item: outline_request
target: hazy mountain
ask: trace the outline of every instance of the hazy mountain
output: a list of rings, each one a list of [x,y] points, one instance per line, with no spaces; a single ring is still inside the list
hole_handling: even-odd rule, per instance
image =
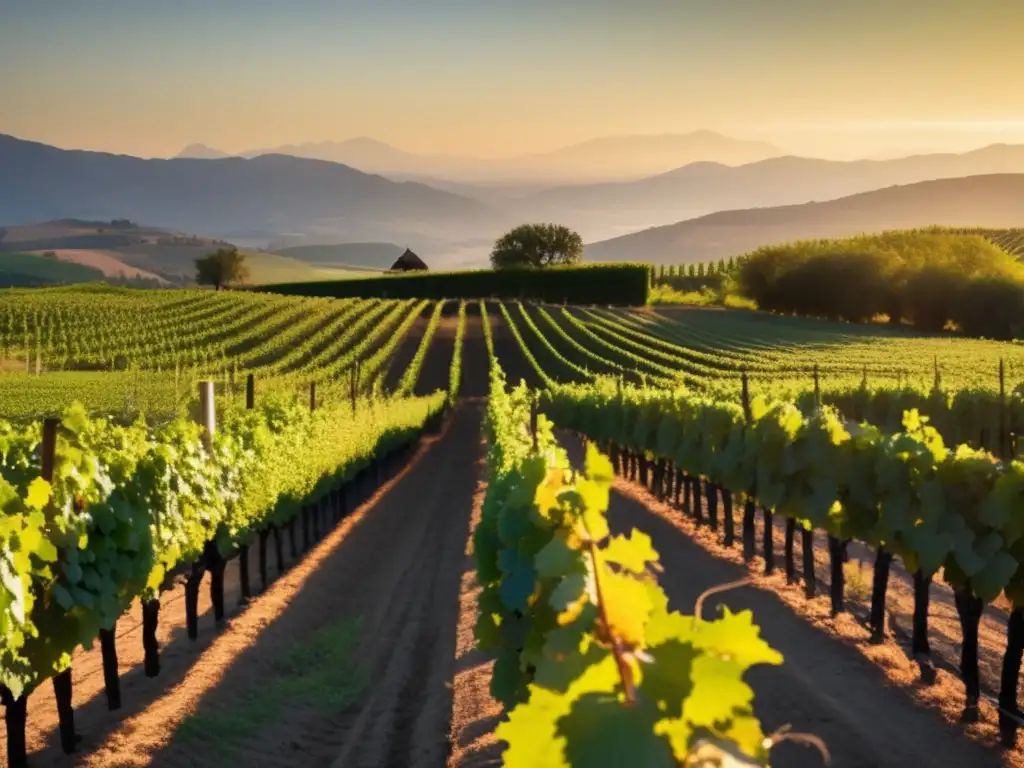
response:
[[[937,225],[999,227],[1024,226],[1024,174],[996,174],[937,180],[877,190],[826,202],[776,207],[725,211],[592,244],[585,246],[585,259],[592,261],[645,261],[668,264],[697,262],[743,254],[761,246],[806,239],[854,236],[859,233]]]
[[[685,134],[621,136],[596,139],[544,153],[496,159],[441,155],[420,155],[404,151],[368,137],[361,137],[339,142],[307,143],[255,150],[243,153],[247,158],[268,154],[282,154],[341,163],[369,172],[403,178],[427,176],[445,178],[453,182],[520,182],[532,180],[557,181],[635,178],[657,173],[695,161],[714,161],[729,165],[746,163],[783,154],[780,149],[765,143],[733,139],[711,131],[696,131]]]
[[[339,164],[280,155],[212,160],[182,159],[146,159],[84,151],[71,151],[0,135],[0,175],[7,183],[0,185],[0,222],[16,223],[70,217],[93,219],[129,218],[134,221],[158,221],[171,228],[219,236],[241,242],[272,239],[285,234],[337,240],[406,242],[415,249],[419,242],[494,235],[509,222],[479,202],[413,182],[396,182]]]
[[[231,157],[231,155],[218,149],[213,148],[201,143],[195,143],[187,146],[174,158],[179,159],[187,158],[192,159],[221,159]]]
[[[273,253],[316,265],[346,267],[356,267],[385,270],[390,268],[406,249],[394,243],[378,242],[361,243],[351,242],[336,244],[317,244],[287,247],[274,247],[270,249]]]
[[[524,196],[513,202],[512,209],[522,218],[555,220],[578,229],[587,240],[603,239],[619,232],[635,230],[673,220],[692,218],[716,211],[741,208],[786,205],[831,199],[890,186],[937,179],[1000,173],[1024,173],[1024,146],[999,144],[962,154],[937,154],[913,156],[892,160],[833,161],[786,156],[733,167],[708,162],[694,163],[663,174],[635,181],[557,187]]]

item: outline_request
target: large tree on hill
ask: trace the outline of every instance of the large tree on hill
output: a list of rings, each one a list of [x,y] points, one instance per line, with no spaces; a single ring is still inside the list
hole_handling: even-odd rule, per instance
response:
[[[546,223],[521,225],[510,231],[496,241],[491,254],[491,264],[494,269],[504,269],[530,267],[541,268],[553,265],[574,264],[582,261],[583,243],[580,235],[567,227]]]
[[[204,257],[195,260],[197,272],[196,281],[199,285],[212,285],[216,290],[245,282],[249,276],[249,271],[245,264],[245,256],[234,248],[221,248],[216,251]]]

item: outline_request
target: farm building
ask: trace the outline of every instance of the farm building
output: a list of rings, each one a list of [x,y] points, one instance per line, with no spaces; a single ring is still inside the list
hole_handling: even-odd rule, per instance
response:
[[[403,272],[414,271],[424,271],[428,270],[427,264],[408,248],[404,252],[391,267],[390,271],[399,271]]]

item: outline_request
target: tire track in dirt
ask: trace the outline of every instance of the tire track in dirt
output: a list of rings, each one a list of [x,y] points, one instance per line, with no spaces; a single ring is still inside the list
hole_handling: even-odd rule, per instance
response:
[[[304,560],[232,621],[176,686],[136,716],[122,722],[103,746],[77,761],[82,766],[200,766],[245,765],[249,768],[301,765],[378,766],[443,765],[447,755],[457,626],[459,619],[461,578],[476,479],[475,463],[480,454],[480,405],[473,403],[458,407],[441,437],[430,443],[407,470],[331,532]],[[177,728],[190,713],[199,718],[229,715],[259,694],[263,682],[280,672],[282,659],[301,642],[335,621],[361,618],[362,634],[351,661],[368,675],[369,687],[340,713],[302,705],[289,707],[241,744],[234,744],[225,761],[223,737],[186,735]]]

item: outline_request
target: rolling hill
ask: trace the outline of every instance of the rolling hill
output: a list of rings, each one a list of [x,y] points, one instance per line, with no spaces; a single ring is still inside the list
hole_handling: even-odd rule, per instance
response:
[[[619,136],[600,138],[542,153],[503,158],[480,158],[461,156],[414,154],[368,137],[360,137],[342,141],[311,142],[252,150],[241,154],[245,157],[279,154],[341,163],[367,172],[402,178],[440,177],[452,181],[463,181],[586,180],[641,177],[697,161],[713,161],[729,165],[737,165],[783,154],[780,149],[764,142],[738,140],[712,131],[702,130],[683,134]],[[178,157],[206,157],[219,152],[203,145],[190,145]]]
[[[585,247],[585,258],[590,261],[645,261],[668,264],[699,262],[739,255],[761,246],[806,239],[844,237],[867,232],[938,225],[956,227],[1012,227],[1024,224],[1024,174],[994,174],[952,179],[944,179],[886,188],[826,202],[753,209],[724,211],[591,244]]]
[[[694,218],[718,211],[822,201],[897,185],[939,179],[1003,173],[1024,173],[1024,145],[994,145],[963,154],[929,154],[890,160],[833,161],[790,156],[774,158],[735,167],[709,162],[694,163],[664,174],[629,182],[563,186],[523,195],[508,205],[520,218],[555,220],[579,230],[586,240],[603,239],[672,221]]]
[[[321,238],[330,233],[339,240],[417,242],[418,237],[443,237],[454,231],[461,235],[494,235],[506,221],[480,202],[412,182],[399,183],[335,163],[277,155],[253,158],[147,160],[128,156],[62,149],[0,135],[0,210],[0,222],[38,221],[72,216],[90,219],[124,218],[158,222],[172,229],[206,232],[226,239],[270,240],[276,235],[316,231]]]
[[[325,245],[308,245],[269,249],[274,253],[313,265],[349,267],[371,270],[388,270],[404,251],[404,247],[391,243],[342,243]]]

